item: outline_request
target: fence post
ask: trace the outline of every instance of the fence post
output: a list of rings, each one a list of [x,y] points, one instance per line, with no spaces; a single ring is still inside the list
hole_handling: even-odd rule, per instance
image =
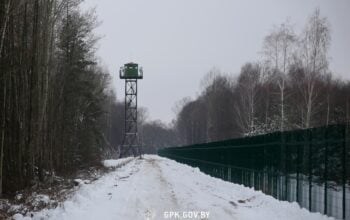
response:
[[[347,124],[343,126],[343,139],[342,148],[343,146],[342,153],[342,158],[343,176],[342,180],[343,184],[343,192],[342,205],[343,219],[347,218],[346,217],[346,152],[347,134],[348,128]]]
[[[227,173],[228,177],[228,181],[231,182],[232,182],[231,175],[231,167],[228,167],[228,175]]]
[[[311,212],[312,208],[312,131],[310,130],[308,130],[308,138],[309,156],[308,154],[309,162],[309,209]]]
[[[324,161],[325,165],[324,172],[324,214],[327,214],[327,198],[328,200],[327,191],[328,185],[327,181],[328,177],[327,174],[328,176],[328,131],[329,127],[326,127],[325,140],[325,150],[324,155],[325,153]]]
[[[288,145],[285,144],[285,138],[283,133],[282,139],[282,143],[285,147],[284,157],[285,159],[285,166],[284,164],[285,171],[284,169],[285,173],[285,199],[287,202],[288,198],[288,183],[289,179],[288,166]]]
[[[227,162],[228,168],[228,181],[232,182],[232,174],[231,167],[230,167],[232,163],[231,150],[231,148],[228,148],[227,151],[228,158]]]
[[[280,137],[281,144],[280,145],[280,167],[278,174],[279,192],[279,199],[286,200],[286,190],[285,192],[286,184],[284,188],[283,186],[283,173],[284,175],[284,179],[287,179],[286,164],[286,152],[284,140],[284,132],[281,132]],[[286,181],[284,182],[286,183]]]
[[[299,202],[299,187],[300,189],[299,185],[300,183],[299,179],[300,167],[300,144],[297,144],[297,163],[296,161],[297,165],[296,163],[297,167],[297,177],[296,192],[296,200],[298,204]]]
[[[264,139],[263,152],[263,167],[262,174],[263,172],[262,180],[263,184],[262,185],[262,190],[265,194],[267,192],[266,189],[266,185],[265,181],[266,177],[265,169],[266,163],[265,165],[266,158],[265,145],[265,141]]]

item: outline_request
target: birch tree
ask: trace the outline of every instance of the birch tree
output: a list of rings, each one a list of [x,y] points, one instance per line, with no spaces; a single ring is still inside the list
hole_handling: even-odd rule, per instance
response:
[[[256,121],[256,113],[257,97],[259,89],[259,85],[261,70],[258,64],[247,63],[243,66],[237,83],[235,92],[237,96],[236,104],[234,106],[234,118],[242,133],[245,134],[251,134],[255,131]]]
[[[308,22],[301,36],[300,47],[300,53],[301,61],[305,70],[305,77],[304,79],[305,87],[300,88],[306,105],[304,125],[305,128],[309,128],[311,125],[311,121],[315,111],[314,112],[315,100],[318,98],[319,94],[318,88],[316,86],[317,82],[323,73],[324,75],[328,68],[328,52],[331,38],[330,33],[330,26],[326,17],[322,17],[319,9],[316,9],[310,17]]]
[[[263,53],[265,61],[267,64],[272,66],[273,76],[274,74],[274,80],[277,84],[279,89],[280,99],[280,130],[283,131],[284,130],[285,116],[285,99],[286,83],[287,79],[286,74],[292,62],[292,58],[294,57],[295,46],[296,40],[297,40],[292,27],[288,21],[279,26],[274,28],[270,34],[265,37],[263,45]]]

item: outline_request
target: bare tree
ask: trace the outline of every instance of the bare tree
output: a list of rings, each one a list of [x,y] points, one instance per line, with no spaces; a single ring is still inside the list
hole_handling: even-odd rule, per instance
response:
[[[300,44],[300,51],[301,61],[306,72],[304,80],[305,82],[305,87],[302,87],[302,94],[303,94],[306,106],[305,119],[305,123],[304,127],[308,129],[311,125],[311,120],[314,113],[314,109],[315,101],[319,94],[318,88],[315,86],[318,80],[322,74],[326,73],[328,66],[328,51],[330,44],[330,25],[325,17],[321,17],[319,9],[316,9],[309,19],[309,20],[302,34]]]
[[[243,66],[238,81],[236,88],[237,102],[234,107],[234,118],[237,124],[240,128],[243,134],[251,134],[255,131],[256,121],[256,111],[257,97],[259,89],[259,83],[261,75],[261,67],[257,64],[248,63]]]
[[[285,115],[285,101],[286,79],[287,79],[286,74],[291,64],[292,59],[294,56],[296,37],[292,27],[288,21],[279,26],[274,28],[272,32],[264,38],[263,50],[264,58],[266,63],[273,66],[272,70],[274,76],[274,80],[277,84],[279,89],[280,99],[280,115],[281,113],[280,122],[280,130],[283,131],[284,129]]]
[[[200,83],[200,87],[203,92],[203,93],[207,93],[209,88],[210,89],[215,92],[216,90],[217,84],[213,84],[217,78],[221,76],[221,72],[220,71],[217,67],[213,67],[202,79]],[[208,96],[210,93],[202,95],[205,97],[206,111],[206,131],[205,135],[206,137],[206,142],[214,141],[211,139],[213,138],[211,134],[210,134],[213,127],[213,120],[210,114],[210,109],[213,109],[213,105],[212,100],[208,100],[208,99],[212,99]]]
[[[296,38],[292,25],[287,21],[278,26],[275,26],[269,35],[264,38],[262,55],[264,55],[265,62],[267,62],[277,70],[281,72],[286,73],[291,63],[291,59],[293,56],[293,52],[295,49],[294,44],[295,46]]]
[[[149,117],[149,113],[147,109],[148,108],[141,107],[136,111],[138,111],[137,122],[138,126],[139,140],[142,147],[144,144],[143,126],[146,122],[146,121]]]

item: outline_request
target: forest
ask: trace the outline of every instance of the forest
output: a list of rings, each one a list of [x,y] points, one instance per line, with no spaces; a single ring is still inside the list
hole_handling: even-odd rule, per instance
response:
[[[93,33],[99,22],[93,10],[83,12],[80,7],[82,0],[2,0],[0,4],[0,133],[0,196],[31,186],[37,182],[45,181],[51,176],[70,176],[79,170],[92,166],[98,166],[102,158],[112,158],[117,156],[118,146],[122,143],[124,125],[124,102],[116,99],[111,80],[111,75],[100,63],[96,53],[97,43],[100,37]],[[139,108],[139,137],[144,153],[156,153],[157,149],[172,146],[207,142],[272,132],[315,127],[349,121],[349,107],[350,82],[336,78],[329,68],[329,50],[331,42],[331,25],[317,8],[311,15],[300,33],[294,31],[293,25],[288,21],[274,27],[264,40],[261,50],[261,60],[249,62],[243,65],[239,74],[222,73],[218,68],[211,69],[200,83],[201,92],[197,98],[185,98],[174,105],[176,116],[170,125],[158,120],[152,121],[148,120],[146,108]]]
[[[18,0],[5,0],[0,2],[0,73],[1,89],[0,93],[1,115],[0,145],[1,149],[0,170],[0,196],[4,193],[9,193],[32,185],[36,182],[45,180],[48,176],[59,175],[73,175],[76,170],[100,163],[105,143],[104,132],[107,126],[106,117],[111,93],[109,87],[110,77],[107,71],[99,64],[95,53],[98,36],[94,35],[93,29],[99,24],[93,11],[82,12],[79,7],[81,0],[36,0],[32,1]]]
[[[336,77],[329,67],[330,60],[329,51],[331,40],[331,25],[326,17],[322,16],[319,9],[315,9],[308,19],[301,33],[296,33],[292,24],[288,20],[272,28],[270,32],[263,40],[263,44],[261,48],[261,59],[257,61],[244,63],[238,76],[231,74],[222,73],[218,68],[214,68],[201,80],[201,94],[194,99],[185,98],[176,104],[177,116],[173,128],[180,145],[184,145],[196,143],[204,143],[232,138],[262,134],[278,131],[282,131],[298,129],[304,129],[348,122],[349,110],[350,82]]]

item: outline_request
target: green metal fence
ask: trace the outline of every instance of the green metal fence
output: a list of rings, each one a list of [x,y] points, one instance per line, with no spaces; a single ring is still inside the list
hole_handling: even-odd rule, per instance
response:
[[[186,146],[166,148],[158,151],[159,155],[193,166],[212,176],[254,188],[281,200],[298,202],[300,206],[308,209],[313,212],[319,212],[340,219],[350,219],[350,147],[349,130],[346,125],[332,125],[327,127],[273,133],[264,135]]]

